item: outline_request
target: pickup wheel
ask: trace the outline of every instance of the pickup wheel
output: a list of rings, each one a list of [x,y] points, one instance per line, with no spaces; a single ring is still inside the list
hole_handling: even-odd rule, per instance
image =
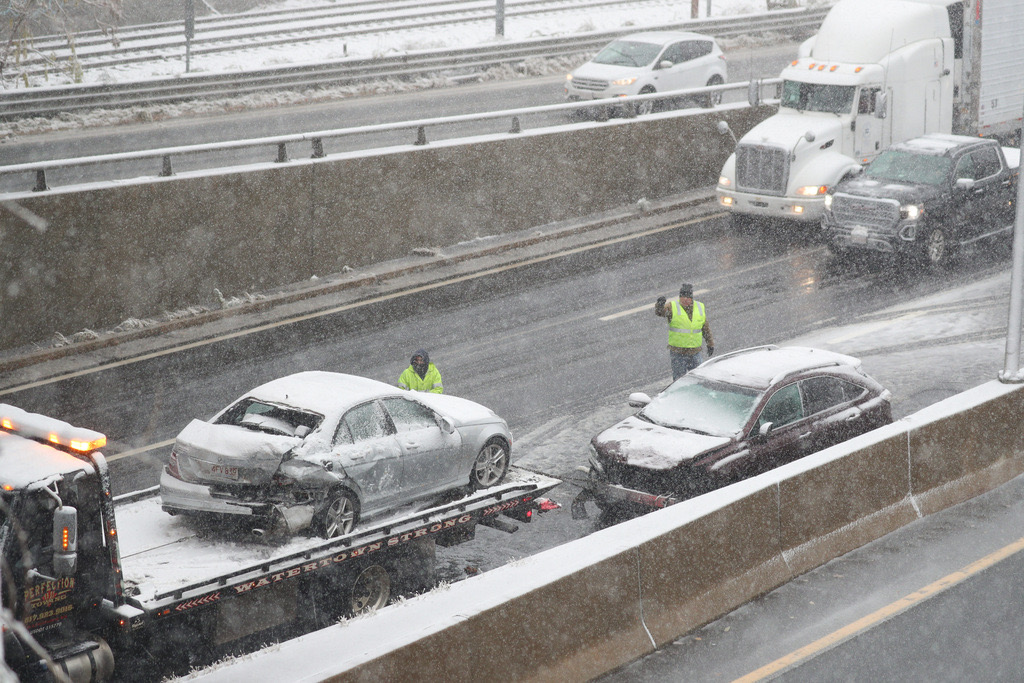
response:
[[[508,445],[501,438],[492,438],[483,447],[474,461],[470,476],[470,485],[473,490],[483,489],[496,485],[502,481],[507,473],[510,462],[510,454]]]
[[[327,504],[320,516],[317,526],[319,535],[325,538],[332,538],[350,533],[356,525],[359,515],[359,501],[353,493],[345,489],[336,489],[329,494]]]
[[[391,579],[387,570],[381,565],[373,564],[361,570],[355,577],[350,587],[346,608],[350,615],[355,616],[374,611],[385,606],[391,597]]]
[[[941,268],[947,264],[952,253],[952,243],[946,231],[942,228],[934,228],[928,232],[924,244],[924,252],[925,258],[929,266],[933,268]]]

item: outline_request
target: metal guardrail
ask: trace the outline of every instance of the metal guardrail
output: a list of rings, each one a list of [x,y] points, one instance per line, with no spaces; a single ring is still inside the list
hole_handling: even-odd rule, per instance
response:
[[[46,171],[148,159],[159,160],[161,165],[159,176],[173,176],[173,158],[235,149],[264,147],[276,149],[276,162],[284,163],[291,160],[286,150],[289,144],[306,143],[310,145],[313,159],[325,157],[323,142],[328,139],[395,131],[415,131],[417,137],[409,144],[428,145],[427,128],[466,122],[506,119],[510,122],[509,134],[522,133],[521,118],[548,112],[594,110],[598,119],[603,120],[613,113],[632,118],[637,116],[636,105],[641,102],[695,98],[712,93],[744,91],[750,104],[773,99],[764,96],[765,88],[777,87],[783,82],[778,78],[721,84],[720,85],[622,97],[556,104],[436,118],[406,121],[351,128],[344,128],[232,141],[156,149],[0,166],[0,175],[35,174],[35,185],[32,190],[38,192],[48,190]]]
[[[616,37],[643,29],[698,31],[721,38],[752,33],[773,32],[801,35],[813,32],[822,22],[828,8],[810,10],[790,10],[722,19],[706,19],[653,27],[633,27],[629,30],[595,32],[571,37],[549,38],[455,50],[433,50],[379,58],[349,59],[326,63],[284,67],[240,73],[207,74],[121,83],[39,88],[0,92],[0,118],[12,119],[30,116],[52,116],[59,113],[92,109],[173,103],[194,99],[230,97],[258,92],[334,86],[387,78],[406,78],[427,73],[471,73],[499,65],[520,63],[529,58],[553,58],[595,51]]]

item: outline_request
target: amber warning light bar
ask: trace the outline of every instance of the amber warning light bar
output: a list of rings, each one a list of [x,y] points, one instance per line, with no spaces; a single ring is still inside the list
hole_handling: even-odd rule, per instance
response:
[[[28,412],[7,404],[0,404],[0,427],[5,430],[25,437],[44,441],[80,452],[89,452],[104,447],[106,443],[106,435],[92,430],[75,427],[66,422],[38,414]]]

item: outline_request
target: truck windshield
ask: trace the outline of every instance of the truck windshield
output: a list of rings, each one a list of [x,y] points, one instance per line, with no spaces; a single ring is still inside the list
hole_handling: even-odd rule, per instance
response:
[[[712,381],[694,376],[684,376],[678,380],[656,397],[639,414],[653,423],[672,428],[689,430],[719,436],[728,436],[741,431],[760,397],[759,391],[735,385]]]
[[[661,45],[641,42],[617,40],[604,47],[592,61],[598,64],[603,64],[639,67],[650,64],[658,55],[661,50]]]
[[[824,84],[815,84],[788,80],[784,80],[780,106],[801,111],[810,111],[843,114],[850,114],[852,110],[856,86],[844,86]]]
[[[939,185],[943,183],[948,175],[952,161],[949,157],[915,154],[901,151],[891,150],[882,153],[866,169],[864,175],[870,178],[881,180],[930,185]]]

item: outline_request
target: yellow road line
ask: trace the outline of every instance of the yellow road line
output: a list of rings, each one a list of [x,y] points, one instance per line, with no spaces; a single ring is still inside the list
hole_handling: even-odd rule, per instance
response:
[[[981,559],[926,586],[822,638],[740,678],[735,679],[734,683],[750,683],[763,680],[811,658],[830,648],[839,644],[870,628],[895,616],[986,569],[1014,554],[1024,550],[1024,537]]]

